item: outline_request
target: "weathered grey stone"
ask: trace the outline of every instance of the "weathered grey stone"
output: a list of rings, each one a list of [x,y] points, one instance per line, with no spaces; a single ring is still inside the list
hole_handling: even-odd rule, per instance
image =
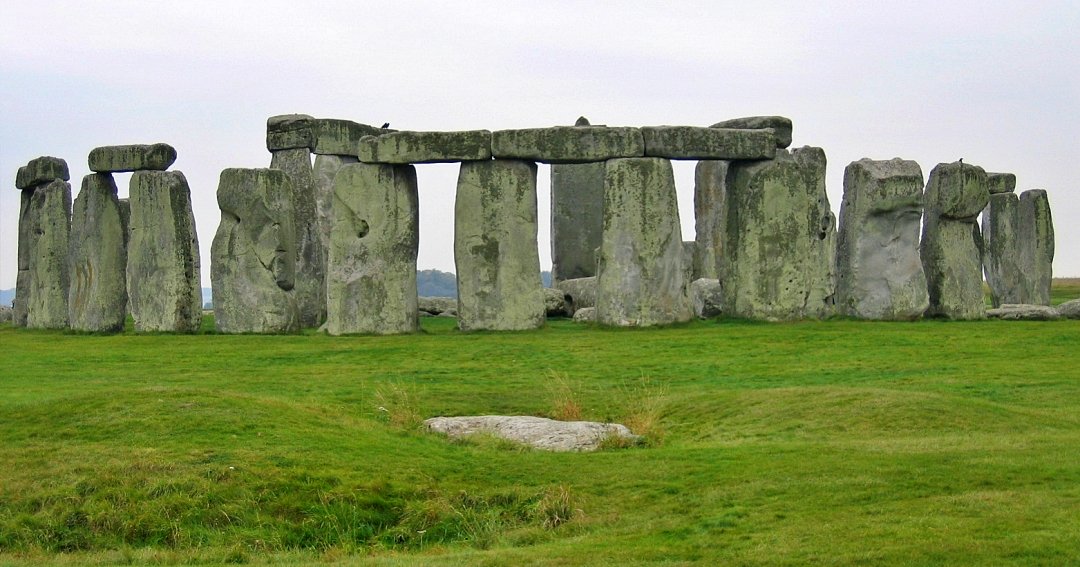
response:
[[[713,124],[711,128],[757,129],[771,128],[774,132],[776,147],[781,149],[789,147],[792,142],[792,132],[793,128],[791,119],[780,116],[752,116],[732,119]]]
[[[424,424],[430,431],[444,434],[451,438],[459,438],[479,433],[483,433],[543,450],[569,452],[594,451],[613,438],[635,443],[640,442],[642,437],[633,434],[628,428],[620,424],[577,421],[567,422],[532,416],[461,416],[457,417],[438,417],[425,420]]]
[[[593,126],[555,126],[557,127],[495,131],[492,135],[492,154],[497,158],[525,159],[545,163],[578,163],[603,161],[614,158],[644,156],[645,147],[641,132],[638,128]]]
[[[922,240],[920,250],[921,258],[927,279],[930,302],[927,314],[952,319],[980,319],[986,317],[982,284],[981,235],[976,222],[977,217],[990,199],[986,186],[986,174],[981,167],[955,162],[939,164],[931,171],[925,194]]]
[[[314,142],[311,147],[312,153],[320,155],[355,156],[359,153],[359,140],[365,136],[377,136],[392,132],[392,130],[382,129],[377,127],[345,120],[335,119],[316,119],[312,126],[314,130]]]
[[[302,148],[310,149],[315,146],[316,136],[316,119],[311,116],[303,114],[289,114],[268,117],[266,143],[268,151]]]
[[[998,307],[986,311],[986,316],[993,319],[1014,320],[1036,320],[1040,321],[1055,320],[1061,318],[1061,314],[1054,308],[1047,305],[1017,304],[1003,304]]]
[[[459,172],[455,208],[455,238],[454,245],[457,279],[459,328],[464,331],[479,330],[521,330],[543,326],[545,309],[540,272],[537,237],[536,163],[502,159],[479,162],[463,162]]]
[[[982,265],[986,280],[991,292],[992,305],[997,308],[1003,304],[1012,304],[1025,303],[1027,298],[1024,293],[1024,284],[1025,276],[1021,262],[1019,232],[1020,224],[1018,195],[1010,192],[990,193],[988,205],[982,214],[981,234],[982,238]]]
[[[20,196],[20,205],[18,227],[17,269],[16,276],[16,293],[12,304],[13,312],[13,325],[17,327],[26,327],[27,312],[31,290],[31,277],[30,266],[37,235],[36,228],[36,216],[31,206],[33,190],[22,190]]]
[[[603,194],[605,167],[604,162],[577,164],[555,164],[550,167],[551,193],[551,228],[552,278],[554,282],[596,276],[596,250],[601,244],[602,230]],[[577,126],[589,126],[587,119],[580,117]]]
[[[195,220],[192,212],[189,187],[185,176],[180,171],[137,171],[131,175],[129,195],[130,216],[126,275],[129,307],[137,331],[194,332],[200,329],[202,317],[200,259]]]
[[[555,317],[564,317],[568,315],[567,310],[567,304],[564,295],[560,290],[553,288],[543,288],[545,308],[545,313],[548,318]]]
[[[999,173],[987,172],[987,184],[988,190],[991,195],[1002,193],[1011,193],[1015,191],[1016,181],[1015,175],[1011,173]]]
[[[826,158],[821,148],[805,147],[792,151],[778,150],[774,160],[731,163],[726,189],[726,246],[718,270],[722,277],[725,315],[743,318],[770,320],[786,320],[827,317],[834,312],[835,268],[835,218],[831,211],[824,186]]]
[[[1035,189],[1022,192],[1019,199],[1019,228],[1018,235],[1020,254],[1020,263],[1022,268],[1025,303],[1040,305],[1049,305],[1051,300],[1052,266],[1055,250],[1055,233],[1049,204],[1046,191],[1039,189]]]
[[[333,185],[335,176],[342,166],[359,162],[355,156],[333,155],[316,155],[313,168],[316,220],[321,246],[324,256],[328,256],[330,234],[333,222]]]
[[[32,191],[24,191],[24,196],[29,192],[29,199],[26,205],[26,232],[32,235],[26,249],[26,270],[20,269],[17,275],[17,293],[27,296],[24,304],[21,300],[16,302],[16,317],[22,317],[21,310],[25,309],[25,326],[32,328],[46,328],[55,329],[68,327],[68,309],[69,271],[68,261],[71,206],[71,187],[66,181],[55,179],[49,183],[35,185]],[[21,233],[24,225],[20,221]]]
[[[59,179],[65,181],[70,179],[68,167],[64,159],[48,156],[42,156],[32,160],[25,166],[19,167],[16,177],[16,189],[24,190]]]
[[[327,332],[333,335],[351,333],[394,334],[418,331],[418,305],[416,271],[419,237],[419,211],[415,168],[409,165],[351,164],[342,167],[334,180],[334,218],[329,255]]]
[[[766,129],[754,130],[698,127],[692,126],[656,126],[640,128],[645,145],[645,155],[651,157],[659,157],[671,159],[711,159],[724,160],[753,159],[771,159],[775,154],[777,145],[773,131]]]
[[[157,143],[149,145],[129,145],[105,146],[94,148],[90,153],[88,159],[90,170],[98,173],[127,172],[142,170],[152,170],[163,171],[168,169],[177,159],[177,151],[171,146],[164,143]]]
[[[596,306],[597,294],[597,279],[594,277],[579,278],[560,281],[556,282],[555,287],[560,290],[563,294],[566,305],[567,313],[572,316],[579,310],[583,308]]]
[[[922,210],[923,175],[917,162],[899,159],[876,161],[863,158],[846,166],[844,180],[844,196],[841,207],[837,249],[837,276],[836,303],[839,314],[864,319],[893,320],[911,320],[921,317],[929,305],[927,285],[919,253],[919,239]]]
[[[14,312],[12,307],[5,305],[0,305],[0,324],[7,323],[12,323],[14,318]]]
[[[691,282],[691,297],[693,305],[694,313],[698,318],[706,319],[720,316],[723,312],[723,294],[722,286],[719,280],[715,279],[700,278]]]
[[[670,161],[660,158],[625,158],[609,160],[606,167],[603,237],[599,257],[597,281],[597,321],[604,325],[627,326],[650,326],[691,320],[693,314],[686,272],[673,173]]]
[[[420,132],[416,131],[402,131],[376,136],[366,136],[360,140],[358,153],[359,161],[365,163],[409,164],[414,163],[440,163],[490,160],[492,132],[485,130],[466,131]]]
[[[695,240],[697,244],[694,259],[695,272],[702,278],[719,279],[718,266],[724,250],[726,212],[725,207],[727,175],[731,161],[721,160],[705,160],[699,162],[695,169],[694,208],[695,212]]]
[[[225,333],[285,333],[300,330],[299,309],[293,293],[296,269],[296,242],[293,209],[293,185],[286,172],[274,169],[224,169],[220,175],[216,198],[222,216],[211,247],[211,275],[215,324],[218,331]]]
[[[310,154],[307,147],[273,151],[270,168],[283,170],[292,181],[293,211],[293,224],[295,228],[296,273],[293,291],[299,311],[301,328],[317,328],[326,316],[326,269],[327,255],[323,247],[317,211],[317,191]]]
[[[691,282],[699,278],[700,271],[699,267],[695,265],[695,261],[698,256],[697,249],[697,243],[694,241],[683,241],[683,265],[686,281]]]
[[[72,329],[96,332],[114,332],[123,330],[127,309],[126,268],[127,257],[125,243],[127,228],[120,206],[115,183],[110,174],[101,173],[84,176],[79,194],[74,201],[72,212],[69,265],[70,285],[68,299],[69,324]]]
[[[572,318],[574,322],[596,322],[597,318],[596,307],[583,307],[576,310]]]
[[[1080,299],[1075,299],[1056,306],[1056,311],[1060,317],[1071,319],[1080,319]]]
[[[418,297],[418,309],[422,312],[426,312],[432,315],[439,315],[443,313],[451,313],[456,317],[458,304],[456,298],[444,297]]]

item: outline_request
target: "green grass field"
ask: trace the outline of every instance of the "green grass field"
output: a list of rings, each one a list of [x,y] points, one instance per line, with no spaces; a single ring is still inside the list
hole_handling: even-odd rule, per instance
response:
[[[1059,565],[1080,563],[1080,322],[871,323],[840,320],[783,324],[707,321],[663,329],[611,331],[557,320],[538,332],[461,334],[452,319],[430,318],[420,335],[403,337],[82,335],[0,328],[0,564],[336,563],[350,565],[620,565],[643,564],[805,565],[897,564]],[[457,443],[420,431],[419,420],[432,415],[523,414],[621,421],[647,436],[643,447],[611,447],[594,454],[555,454],[522,449],[490,438]],[[1055,303],[1080,295],[1078,281],[1055,290]]]

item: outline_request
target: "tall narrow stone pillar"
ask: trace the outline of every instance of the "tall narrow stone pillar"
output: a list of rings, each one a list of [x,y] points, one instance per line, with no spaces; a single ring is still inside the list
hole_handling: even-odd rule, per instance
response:
[[[1019,198],[1015,193],[1008,193],[989,194],[989,203],[982,215],[981,231],[983,240],[982,259],[985,278],[991,292],[992,306],[997,307],[1003,304],[1029,303],[1024,292],[1023,281],[1025,277],[1021,263],[1020,242],[1019,238],[1020,220]]]
[[[608,160],[606,168],[603,233],[597,280],[597,320],[600,324],[618,326],[647,326],[667,324],[691,320],[693,314],[677,205],[673,173],[670,161],[662,158],[623,158]]]
[[[981,235],[976,220],[989,201],[985,171],[981,167],[955,162],[939,164],[931,171],[925,194],[922,238],[920,252],[927,279],[930,303],[927,315],[953,319],[985,319],[985,307],[982,284]]]
[[[419,211],[415,169],[413,165],[349,164],[341,168],[334,180],[334,204],[327,277],[327,331],[333,335],[353,333],[390,334],[414,332],[418,330],[418,307],[416,271],[419,237]]]
[[[551,241],[553,286],[557,281],[596,276],[596,251],[601,243],[605,164],[601,161],[592,163],[554,164],[550,165],[551,189]],[[588,120],[582,116],[574,126],[589,126]]]
[[[316,221],[322,249],[324,255],[328,256],[330,244],[330,235],[333,223],[334,181],[336,175],[343,166],[359,162],[356,156],[333,155],[320,155],[315,156],[313,170],[315,193]]]
[[[697,245],[695,250],[694,265],[697,277],[724,280],[717,270],[724,248],[726,211],[725,206],[727,177],[731,161],[724,160],[702,160],[696,165],[695,174],[694,206],[695,214],[695,241]]]
[[[70,325],[72,329],[96,332],[117,332],[123,329],[127,312],[126,247],[127,219],[122,211],[113,177],[108,173],[98,173],[84,176],[79,194],[74,202],[71,226],[70,265],[70,287],[68,301]]]
[[[510,160],[462,161],[458,179],[455,208],[455,237],[454,246],[458,288],[459,326],[463,331],[480,330],[520,330],[538,328],[545,323],[545,310],[540,271],[537,236],[536,164],[530,161]]]
[[[1055,235],[1049,202],[1045,190],[1037,189],[1022,192],[1019,199],[1019,209],[1020,229],[1018,233],[1022,272],[1024,275],[1025,303],[1044,305],[1049,305],[1052,279],[1052,264],[1055,253]]]
[[[66,328],[68,324],[67,299],[69,282],[68,261],[71,203],[68,167],[64,160],[49,156],[42,156],[19,168],[16,178],[16,188],[21,190],[16,290],[14,306],[14,325],[35,328]]]
[[[326,255],[323,249],[317,210],[316,186],[311,159],[311,152],[307,147],[272,150],[271,168],[283,170],[289,177],[293,186],[293,206],[296,243],[296,278],[294,292],[299,310],[301,326],[307,328],[319,326],[325,317],[326,309]]]

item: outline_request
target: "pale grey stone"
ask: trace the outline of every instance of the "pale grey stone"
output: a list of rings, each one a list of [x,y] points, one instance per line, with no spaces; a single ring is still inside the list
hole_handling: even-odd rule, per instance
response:
[[[1071,319],[1080,319],[1080,299],[1075,299],[1056,306],[1056,310],[1060,317]]]
[[[553,164],[550,169],[551,191],[551,227],[552,277],[553,282],[596,276],[596,249],[601,245],[605,162],[576,164]],[[578,126],[588,126],[588,121],[583,117],[578,120]]]
[[[171,146],[164,143],[156,143],[148,145],[129,145],[105,146],[94,148],[90,153],[88,159],[90,170],[98,173],[128,172],[142,170],[152,170],[163,171],[168,169],[177,159],[177,151]]]
[[[35,210],[31,207],[33,190],[21,190],[20,197],[20,205],[18,225],[18,238],[16,284],[16,293],[13,302],[13,325],[17,327],[26,327],[27,312],[31,290],[31,277],[30,266],[37,235]]]
[[[864,158],[846,166],[844,180],[844,195],[841,207],[837,249],[837,276],[836,303],[839,314],[857,318],[881,320],[912,320],[921,317],[929,305],[927,283],[919,252],[919,240],[922,211],[923,175],[917,162],[899,159],[877,161]]]
[[[540,272],[537,237],[536,163],[502,159],[479,162],[462,162],[459,174],[455,206],[455,238],[454,245],[457,279],[459,328],[464,331],[479,330],[522,330],[543,326],[545,309]]]
[[[328,256],[330,234],[333,222],[333,185],[335,176],[342,166],[359,162],[355,156],[336,155],[315,155],[313,169],[315,200],[316,220],[321,246],[324,256]]]
[[[793,126],[790,118],[779,116],[752,116],[732,119],[713,124],[711,128],[758,129],[769,128],[773,130],[777,148],[783,149],[789,147],[792,142],[792,134]]]
[[[706,319],[720,316],[723,312],[723,292],[721,282],[716,279],[700,278],[691,282],[691,297],[693,304],[694,314],[699,318]]]
[[[303,148],[310,149],[315,145],[316,133],[315,123],[317,119],[305,114],[289,114],[268,117],[267,126],[266,146],[269,151]]]
[[[334,223],[331,233],[328,270],[328,296],[327,331],[333,335],[352,333],[391,334],[416,332],[419,327],[416,271],[419,237],[419,216],[416,174],[413,165],[357,164],[344,165],[334,179]]]
[[[690,159],[739,160],[770,159],[775,155],[777,144],[772,131],[767,129],[754,130],[698,127],[692,126],[655,126],[640,128],[644,141],[646,156],[673,159]]]
[[[596,307],[583,307],[576,310],[572,318],[574,322],[595,322],[597,319]]]
[[[599,257],[597,281],[597,319],[600,324],[619,326],[651,326],[687,321],[693,317],[686,271],[672,167],[670,161],[660,158],[625,158],[609,160],[606,167],[603,237]]]
[[[567,304],[564,295],[560,290],[553,288],[543,288],[545,308],[545,313],[547,317],[564,317],[568,315],[567,310]]]
[[[311,147],[312,154],[321,155],[356,156],[359,151],[359,140],[365,136],[376,136],[389,133],[394,131],[352,121],[336,119],[317,119],[313,122],[314,136],[314,141]]]
[[[129,195],[130,212],[126,274],[129,306],[137,331],[194,332],[200,329],[202,317],[200,259],[195,220],[192,213],[189,184],[180,171],[137,171],[131,175]]]
[[[703,160],[698,163],[695,169],[694,206],[695,214],[695,240],[697,244],[694,259],[695,271],[701,278],[720,279],[718,268],[724,249],[726,212],[725,207],[727,175],[731,161],[721,160]]]
[[[694,263],[698,259],[697,244],[695,241],[683,241],[683,265],[686,281],[691,282],[700,278],[700,267]]]
[[[71,329],[96,332],[116,332],[123,330],[127,309],[126,266],[127,258],[125,243],[127,230],[126,219],[121,210],[115,183],[110,173],[99,173],[85,176],[79,193],[73,204],[71,227],[69,266],[70,284],[68,299],[69,321]]]
[[[613,438],[632,443],[640,443],[641,437],[633,434],[628,428],[620,424],[579,421],[559,421],[533,416],[488,416],[435,417],[425,420],[424,424],[430,431],[444,434],[451,438],[458,438],[480,433],[491,435],[542,450],[565,452],[594,451]]]
[[[323,248],[317,211],[316,185],[310,154],[307,147],[273,151],[270,168],[283,170],[292,181],[293,211],[293,224],[295,228],[296,271],[294,293],[300,316],[301,328],[317,328],[326,316],[326,270],[327,254]]]
[[[595,307],[597,298],[597,279],[594,275],[593,277],[579,278],[566,280],[555,282],[555,286],[563,294],[567,312],[570,315],[574,315],[579,309],[590,307]]]
[[[735,317],[768,320],[787,320],[828,317],[834,313],[835,267],[835,218],[831,211],[825,189],[826,156],[821,148],[805,147],[792,151],[778,150],[773,160],[732,163],[728,176],[725,219],[726,240],[718,271],[722,276],[725,314]]]
[[[65,181],[70,179],[68,167],[64,159],[48,156],[42,156],[32,160],[25,166],[19,167],[16,177],[16,189],[24,190],[59,179]]]
[[[931,171],[925,194],[922,240],[920,250],[921,258],[927,279],[930,302],[927,315],[955,319],[985,319],[985,307],[982,284],[981,236],[976,219],[989,200],[985,172],[981,167],[955,162],[939,164]]]
[[[421,312],[425,312],[435,316],[443,313],[451,313],[456,316],[458,303],[456,298],[444,297],[418,297],[418,308]]]
[[[1010,173],[999,173],[987,172],[987,184],[988,190],[991,195],[1002,193],[1011,193],[1015,191],[1016,183],[1016,178],[1014,174]]]
[[[224,333],[287,333],[300,330],[298,305],[293,292],[296,272],[296,244],[293,209],[293,185],[286,173],[276,169],[232,169],[222,170],[216,196],[222,216],[211,247],[211,275],[215,324],[218,331]]]
[[[376,136],[366,136],[360,140],[358,153],[359,161],[365,163],[409,164],[414,163],[442,163],[490,160],[492,132],[485,130],[474,130],[470,131],[444,131],[432,132],[402,131]]]
[[[1020,264],[1022,269],[1025,303],[1040,305],[1049,305],[1051,300],[1052,266],[1055,253],[1055,235],[1051,211],[1046,191],[1038,189],[1021,192],[1019,200],[1019,226],[1018,235],[1020,254]]]
[[[12,323],[14,318],[14,311],[12,307],[5,305],[0,305],[0,324],[5,323]]]
[[[530,160],[545,163],[572,163],[597,162],[615,158],[644,156],[645,147],[641,132],[638,128],[593,126],[558,126],[554,127],[496,131],[492,133],[492,155],[497,158],[510,158]]]
[[[68,313],[69,267],[68,263],[71,205],[71,189],[68,183],[59,178],[48,183],[35,185],[31,191],[24,191],[24,195],[30,193],[26,208],[27,233],[32,235],[26,249],[26,270],[20,270],[17,276],[17,293],[25,293],[26,303],[16,302],[16,316],[21,317],[20,309],[25,309],[25,326],[29,328],[56,329],[68,328]]]
[[[1060,319],[1061,315],[1058,310],[1047,305],[1019,304],[1003,304],[998,307],[986,311],[986,316],[993,319],[1014,320],[1038,320],[1043,321]]]
[[[997,308],[1003,304],[1018,304],[1027,302],[1024,287],[1025,276],[1021,262],[1019,232],[1020,228],[1019,199],[1016,194],[1009,192],[990,193],[988,205],[982,213],[981,235],[983,240],[982,247],[982,264],[985,278],[991,292],[992,305]]]

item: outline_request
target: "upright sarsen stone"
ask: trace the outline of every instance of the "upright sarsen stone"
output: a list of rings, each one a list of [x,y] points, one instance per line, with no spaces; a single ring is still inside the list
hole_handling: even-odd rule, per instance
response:
[[[497,159],[483,162],[463,162],[459,174],[455,206],[455,236],[454,247],[457,276],[459,326],[463,331],[480,330],[520,330],[541,327],[545,319],[545,309],[540,272],[537,237],[536,163],[525,161]]]
[[[1019,197],[1011,192],[998,192],[989,194],[989,204],[982,213],[981,234],[983,240],[982,253],[982,264],[986,281],[990,289],[992,304],[995,308],[1005,304],[1024,304],[1029,302],[1024,290],[1025,275],[1021,261],[1019,233],[1020,227]]]
[[[324,256],[329,254],[330,234],[333,222],[334,184],[334,179],[341,167],[358,162],[356,156],[334,155],[324,155],[320,154],[315,156],[313,170],[315,194],[316,222]]]
[[[837,251],[837,276],[836,305],[840,314],[865,319],[910,320],[921,317],[928,307],[928,294],[926,280],[919,254],[919,237],[922,212],[923,175],[917,162],[898,159],[878,161],[864,159],[852,163],[845,169],[843,201],[841,207]]]
[[[333,335],[352,333],[394,334],[418,331],[418,307],[416,271],[419,237],[419,212],[415,169],[412,165],[350,164],[341,168],[334,180],[334,210],[329,253],[327,331]]]
[[[1019,209],[1020,229],[1018,233],[1022,272],[1025,276],[1024,281],[1026,303],[1040,305],[1050,305],[1050,293],[1052,278],[1052,264],[1055,252],[1055,235],[1049,202],[1045,190],[1036,189],[1022,192],[1019,199]]]
[[[310,152],[306,147],[273,151],[270,168],[283,170],[291,180],[293,188],[293,222],[295,229],[296,273],[294,293],[299,310],[301,327],[307,328],[319,326],[325,317],[326,309],[326,255],[323,249],[317,212],[316,186]]]
[[[670,161],[662,158],[623,158],[608,161],[606,166],[603,236],[598,265],[596,314],[598,323],[617,326],[648,326],[687,321],[693,318],[693,314],[677,205],[673,173]]]
[[[285,333],[299,330],[299,313],[293,293],[296,259],[292,208],[293,204],[292,183],[283,171],[272,169],[225,169],[220,175],[217,198],[222,217],[211,247],[211,275],[216,329],[224,333]]]
[[[723,253],[726,227],[726,184],[730,161],[722,160],[701,160],[695,168],[694,203],[695,219],[695,238],[696,244],[694,263],[699,277],[709,279],[724,279],[719,275],[718,268]]]
[[[920,252],[927,279],[930,303],[927,314],[952,319],[980,319],[986,317],[982,286],[981,235],[975,220],[989,201],[985,171],[981,167],[955,162],[938,164],[930,173],[925,195],[922,238]]]
[[[129,195],[130,218],[126,277],[130,310],[138,331],[195,332],[201,327],[202,305],[199,249],[187,180],[180,171],[137,171],[131,175]]]
[[[605,162],[576,164],[552,164],[550,168],[551,192],[551,228],[552,278],[553,282],[596,276],[596,251],[601,243]],[[580,118],[576,126],[589,126],[588,120]]]
[[[96,332],[115,332],[123,329],[127,310],[126,264],[127,260],[126,245],[127,219],[121,208],[114,179],[107,172],[84,176],[79,194],[74,202],[71,225],[70,254],[70,286],[68,298],[69,323],[72,329]]]
[[[33,187],[26,210],[29,231],[34,235],[29,244],[27,268],[24,278],[23,287],[27,295],[25,307],[26,327],[55,329],[68,327],[68,309],[69,271],[68,260],[71,206],[71,188],[66,181],[57,178],[51,182]]]

